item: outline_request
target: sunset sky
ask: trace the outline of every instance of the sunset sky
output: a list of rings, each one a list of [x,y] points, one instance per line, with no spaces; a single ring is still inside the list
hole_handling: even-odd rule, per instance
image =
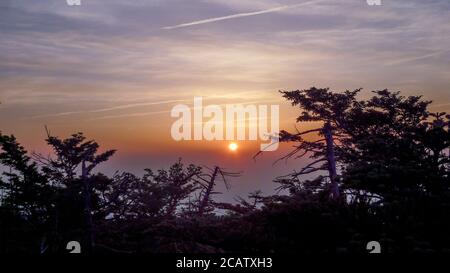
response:
[[[118,153],[100,169],[108,174],[118,170],[140,173],[146,167],[165,167],[182,156],[184,161],[212,166],[218,164],[232,171],[243,171],[243,176],[232,183],[233,188],[226,198],[258,189],[269,192],[276,186],[270,181],[277,176],[302,167],[302,160],[271,166],[287,147],[282,147],[279,152],[268,153],[254,163],[251,156],[258,151],[259,142],[238,142],[239,148],[234,153],[228,149],[229,142],[174,142],[170,135],[170,128],[175,119],[170,117],[170,109],[177,104],[192,104],[194,96],[202,96],[208,104],[246,103],[251,104],[279,104],[281,109],[281,128],[293,131],[295,118],[299,111],[283,101],[277,90],[305,89],[314,86],[342,90],[363,87],[362,97],[369,96],[371,90],[388,88],[403,91],[406,95],[420,94],[434,102],[432,111],[450,111],[450,1],[382,0],[382,6],[368,6],[365,0],[318,0],[314,1],[286,0],[135,0],[81,0],[81,6],[68,6],[65,0],[1,0],[0,6],[0,130],[6,134],[13,134],[31,151],[46,153],[44,124],[53,134],[64,137],[79,130],[99,142],[102,147],[118,149]]]

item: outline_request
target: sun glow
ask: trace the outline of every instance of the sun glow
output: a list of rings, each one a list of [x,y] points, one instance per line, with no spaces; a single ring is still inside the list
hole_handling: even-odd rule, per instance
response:
[[[230,143],[228,147],[230,149],[228,150],[235,151],[239,148],[238,147],[237,143],[233,142],[231,143]]]

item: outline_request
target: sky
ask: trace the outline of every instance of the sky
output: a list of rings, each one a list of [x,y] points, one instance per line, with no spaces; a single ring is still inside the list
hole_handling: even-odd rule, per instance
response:
[[[170,128],[175,119],[170,116],[171,107],[180,103],[192,105],[194,96],[202,96],[206,103],[223,105],[229,103],[280,105],[282,129],[294,130],[295,117],[301,112],[282,100],[277,90],[305,89],[312,86],[325,87],[340,91],[364,88],[361,97],[370,96],[370,90],[385,89],[400,90],[406,95],[424,95],[424,99],[433,100],[432,111],[450,111],[450,2],[446,0],[382,0],[382,6],[368,6],[365,0],[198,0],[81,0],[81,6],[68,6],[65,0],[1,0],[0,6],[0,130],[5,134],[14,134],[29,151],[49,153],[44,142],[46,125],[55,136],[66,137],[79,130],[99,142],[104,149],[114,148],[119,152],[99,170],[110,174],[117,170],[142,173],[143,169],[166,167],[181,156],[185,162],[211,166],[219,165],[230,171],[243,171],[242,177],[231,182],[233,188],[223,196],[229,199],[259,189],[270,194],[276,186],[272,181],[274,177],[299,169],[306,163],[304,158],[271,166],[275,160],[290,149],[285,144],[276,152],[266,153],[255,162],[251,157],[258,151],[259,143],[249,141],[239,142],[238,152],[228,151],[226,141],[174,141],[170,134]],[[314,124],[298,124],[301,129],[311,128]]]

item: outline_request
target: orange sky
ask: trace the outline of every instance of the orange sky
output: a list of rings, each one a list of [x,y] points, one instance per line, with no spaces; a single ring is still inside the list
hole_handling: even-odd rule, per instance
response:
[[[170,136],[170,127],[175,119],[170,117],[170,108],[179,103],[192,104],[194,96],[202,96],[207,104],[247,103],[280,104],[282,129],[293,130],[295,118],[300,110],[292,107],[281,98],[278,90],[306,89],[312,86],[327,87],[337,90],[365,88],[360,97],[369,97],[371,90],[382,89],[400,90],[406,95],[422,94],[426,100],[434,100],[432,111],[450,111],[450,82],[450,3],[446,1],[387,1],[381,6],[368,6],[365,0],[320,1],[280,0],[217,0],[213,1],[145,0],[139,1],[101,0],[82,1],[82,6],[67,6],[64,0],[14,0],[0,3],[0,131],[14,135],[30,150],[46,153],[44,124],[48,126],[52,133],[62,137],[80,131],[99,142],[102,147],[118,149],[118,154],[101,169],[109,174],[117,170],[140,172],[147,167],[164,167],[182,157],[189,162],[201,164],[220,164],[224,167],[245,172],[235,193],[243,195],[250,190],[261,188],[270,192],[275,186],[271,181],[274,177],[301,167],[303,161],[292,161],[274,166],[270,166],[287,148],[265,155],[255,163],[251,157],[258,149],[259,143],[242,142],[237,153],[230,153],[227,148],[228,142],[174,142]],[[300,128],[310,128],[311,124],[301,124]]]

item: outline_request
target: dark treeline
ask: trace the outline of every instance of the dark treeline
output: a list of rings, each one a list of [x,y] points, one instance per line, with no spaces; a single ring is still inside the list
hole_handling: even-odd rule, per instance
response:
[[[336,93],[326,89],[311,88],[307,90],[281,91],[281,95],[302,111],[296,122],[317,122],[319,128],[302,132],[280,131],[280,141],[293,144],[293,151],[279,160],[286,160],[304,156],[312,158],[308,166],[298,166],[298,171],[275,179],[281,193],[267,197],[256,191],[237,204],[219,203],[214,200],[215,186],[238,174],[227,172],[217,165],[210,168],[183,164],[181,160],[165,170],[146,169],[142,178],[130,173],[116,173],[112,178],[96,172],[96,167],[114,155],[114,150],[100,153],[98,144],[77,133],[66,139],[61,139],[48,133],[47,143],[54,150],[50,157],[28,153],[13,136],[0,134],[0,163],[5,170],[0,181],[0,253],[30,253],[43,254],[66,253],[66,244],[70,241],[80,241],[84,253],[350,253],[366,252],[366,243],[373,240],[380,241],[384,253],[437,252],[450,252],[450,154],[449,114],[428,112],[429,103],[416,96],[403,97],[399,93],[386,90],[374,92],[371,98],[363,100],[356,98],[360,90]]]

